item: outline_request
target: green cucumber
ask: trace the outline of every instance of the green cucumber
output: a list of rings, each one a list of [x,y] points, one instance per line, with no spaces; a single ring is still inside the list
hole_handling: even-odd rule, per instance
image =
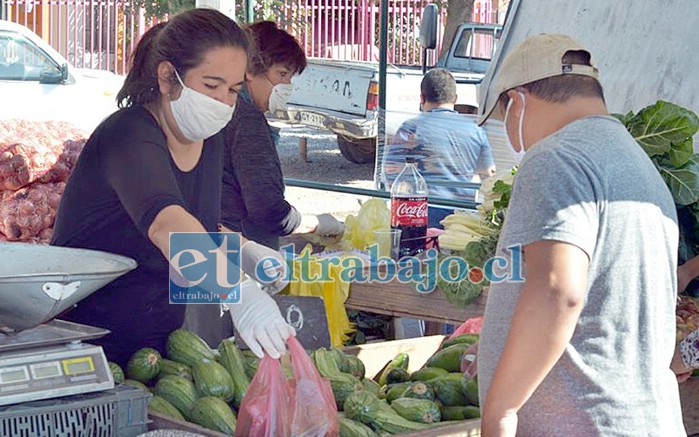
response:
[[[168,359],[162,359],[161,362],[160,371],[158,377],[161,378],[167,375],[180,376],[193,381],[191,367],[185,364],[181,363]]]
[[[234,405],[239,407],[245,394],[249,388],[250,380],[245,371],[245,359],[243,355],[233,342],[224,339],[219,346],[220,361],[223,366],[231,377],[234,388]]]
[[[472,406],[445,406],[440,406],[441,420],[444,421],[463,420],[479,418],[480,416],[480,411],[478,407]]]
[[[154,389],[155,394],[163,398],[179,410],[185,418],[189,419],[189,414],[199,396],[199,394],[193,382],[185,378],[171,375],[166,375],[157,382]]]
[[[444,341],[441,346],[441,349],[444,349],[455,344],[466,344],[471,345],[475,343],[479,340],[479,334],[462,334],[458,336]]]
[[[169,334],[167,345],[167,349],[168,359],[191,366],[200,361],[215,361],[215,356],[212,350],[203,339],[197,335],[189,331],[182,329],[178,329]]]
[[[121,384],[126,385],[127,385],[138,388],[147,392],[150,392],[150,389],[144,384],[139,381],[138,381],[131,379],[124,379]]]
[[[463,392],[461,383],[463,375],[459,373],[452,373],[448,375],[433,380],[433,385],[436,399],[438,399],[444,406],[465,406],[469,404],[468,400]]]
[[[169,402],[163,398],[159,396],[155,395],[150,400],[148,406],[148,412],[155,412],[169,417],[173,419],[178,420],[185,421],[183,416],[178,409]]]
[[[441,414],[438,406],[433,401],[425,399],[400,398],[395,400],[391,403],[391,407],[402,417],[413,422],[428,423],[433,423],[441,421]]]
[[[380,386],[387,385],[387,378],[388,374],[392,369],[397,368],[401,368],[407,370],[409,363],[409,357],[407,353],[398,353],[394,358],[384,369],[379,378],[378,382]]]
[[[449,372],[444,369],[436,367],[425,367],[412,373],[410,377],[410,381],[427,381],[439,377],[447,375]]]
[[[160,371],[160,361],[162,358],[160,354],[157,350],[150,348],[141,348],[132,355],[127,364],[126,373],[129,379],[136,380],[145,384],[157,376]]]
[[[479,397],[478,384],[477,377],[470,378],[464,375],[461,381],[462,391],[471,405],[479,406]]]
[[[117,364],[113,362],[108,362],[108,365],[113,377],[114,381],[115,384],[119,384],[123,382],[125,379],[125,375],[121,367]]]
[[[448,347],[437,352],[427,360],[426,367],[434,367],[441,368],[450,372],[460,372],[462,357],[465,351],[470,346],[467,344],[460,343]]]
[[[192,367],[192,374],[195,386],[199,394],[203,396],[208,396],[219,397],[226,402],[231,402],[234,398],[235,390],[233,381],[227,370],[220,364],[214,361],[202,361],[195,363]]]
[[[235,414],[228,404],[219,398],[212,396],[205,396],[196,400],[190,412],[190,420],[195,423],[208,429],[230,435],[234,434],[236,429],[237,421]]]
[[[401,396],[403,398],[409,398],[430,400],[431,401],[435,399],[435,395],[433,390],[428,385],[421,381],[411,382],[410,384]]]
[[[339,437],[376,437],[378,434],[375,432],[368,426],[360,422],[344,417],[340,417],[340,424]]]

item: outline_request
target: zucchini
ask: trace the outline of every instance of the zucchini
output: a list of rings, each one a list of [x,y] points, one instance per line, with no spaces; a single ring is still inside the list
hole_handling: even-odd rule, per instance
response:
[[[468,400],[463,392],[461,384],[462,374],[458,373],[452,373],[446,376],[438,378],[433,381],[433,385],[436,399],[438,399],[444,406],[464,406],[469,404]]]
[[[393,368],[388,371],[386,378],[386,384],[393,384],[397,383],[406,382],[410,380],[410,374],[405,369],[401,368]]]
[[[352,375],[361,380],[365,378],[366,374],[365,364],[357,357],[351,355],[347,355],[345,361],[348,371],[346,372]]]
[[[441,419],[442,421],[463,420],[479,418],[480,416],[480,411],[478,407],[472,406],[444,406],[440,406]]]
[[[425,367],[412,373],[410,377],[410,381],[427,381],[439,377],[447,375],[449,372],[444,369],[436,367]]]
[[[160,371],[158,377],[161,378],[167,375],[180,376],[190,380],[193,380],[192,372],[190,366],[168,359],[162,359],[161,362]]]
[[[249,388],[250,380],[245,371],[244,358],[240,350],[236,347],[234,343],[228,340],[223,340],[219,346],[220,361],[223,366],[231,377],[234,388],[234,397],[233,402],[236,407],[240,406],[243,397]]]
[[[387,384],[387,377],[389,372],[394,368],[401,368],[407,370],[409,363],[409,357],[407,353],[398,353],[394,358],[384,369],[379,377],[378,384],[382,386]]]
[[[352,375],[340,373],[341,374],[325,377],[330,381],[332,390],[336,403],[338,411],[342,411],[346,399],[353,393],[357,391],[363,391],[364,385]]]
[[[441,368],[450,372],[460,372],[462,357],[465,351],[470,346],[467,344],[455,344],[439,351],[429,358],[426,364],[426,367],[434,367]]]
[[[171,375],[167,375],[162,378],[156,383],[154,391],[156,395],[163,398],[179,410],[185,418],[189,419],[189,413],[199,397],[199,395],[193,382],[185,378]]]
[[[209,429],[229,435],[234,435],[237,423],[237,419],[234,412],[224,401],[217,397],[211,396],[207,396],[197,399],[190,413],[190,419],[192,422]]]
[[[141,348],[132,355],[127,364],[126,373],[129,379],[132,379],[141,382],[145,384],[157,376],[160,371],[160,361],[162,358],[160,354],[157,350],[150,348]]]
[[[168,359],[191,366],[200,361],[215,361],[215,356],[213,352],[206,342],[197,335],[189,331],[182,329],[178,329],[170,333],[167,343],[167,349]]]
[[[380,387],[377,382],[374,381],[368,378],[365,378],[361,380],[365,391],[366,390],[367,390],[377,395],[378,396],[380,391]]]
[[[429,428],[429,425],[409,421],[397,414],[390,406],[368,391],[358,391],[350,395],[347,399],[344,405],[344,409],[348,418],[362,422],[384,432],[391,434],[395,434],[406,433],[414,431],[422,431]]]
[[[403,396],[403,395],[408,388],[410,384],[409,382],[405,382],[396,384],[386,386],[385,393],[385,398],[387,402],[391,402],[396,399]]]
[[[470,378],[464,375],[461,381],[462,390],[469,404],[479,406],[479,397],[477,376],[473,378]]]
[[[391,407],[402,417],[413,422],[428,423],[426,424],[438,422],[441,420],[441,414],[438,406],[433,401],[425,399],[400,398],[392,402]]]
[[[260,359],[249,350],[244,350],[240,352],[243,354],[244,362],[244,367],[246,376],[251,380],[253,379],[257,371],[260,361]]]
[[[337,365],[339,370],[344,373],[350,373],[349,364],[347,361],[347,355],[339,349],[335,347],[332,347],[326,351],[330,354],[330,355],[335,361]]]
[[[479,340],[479,334],[474,334],[469,333],[465,334],[462,334],[458,336],[444,341],[441,346],[441,349],[444,349],[455,344],[468,344],[469,346],[475,343]]]
[[[126,379],[122,381],[122,384],[127,385],[138,388],[145,391],[146,392],[150,392],[150,389],[144,384],[139,381],[138,381],[131,379]]]
[[[376,437],[377,435],[371,428],[364,424],[360,422],[344,417],[340,417],[340,424],[339,437]]]
[[[432,401],[435,399],[435,395],[433,389],[423,382],[419,381],[410,383],[406,390],[405,390],[401,396],[401,398],[406,398],[423,399]]]
[[[111,371],[113,378],[115,384],[119,384],[123,382],[125,379],[125,375],[121,367],[116,363],[112,362],[108,362],[109,370]]]
[[[150,400],[148,406],[148,412],[155,412],[169,417],[176,420],[185,421],[183,416],[178,409],[169,402],[163,398],[159,396],[155,395]]]
[[[234,386],[233,381],[227,370],[220,364],[214,361],[202,361],[194,364],[192,368],[192,373],[195,386],[199,394],[203,396],[209,396],[218,397],[227,402],[233,401],[234,395]]]

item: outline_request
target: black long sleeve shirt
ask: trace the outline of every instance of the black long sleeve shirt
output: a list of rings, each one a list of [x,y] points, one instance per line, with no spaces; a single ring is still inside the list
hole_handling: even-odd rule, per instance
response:
[[[252,103],[239,98],[233,118],[224,130],[226,144],[223,179],[223,191],[221,208],[222,224],[235,231],[241,231],[246,238],[276,249],[279,247],[279,236],[288,235],[299,226],[301,219],[300,213],[284,199],[284,184],[280,161],[265,115]]]

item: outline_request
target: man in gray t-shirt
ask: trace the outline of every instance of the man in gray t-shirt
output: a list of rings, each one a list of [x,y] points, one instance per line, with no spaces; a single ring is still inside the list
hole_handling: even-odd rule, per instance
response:
[[[500,99],[486,106],[482,123],[489,117],[503,119],[515,155],[524,156],[515,179],[511,200],[497,250],[499,256],[488,298],[479,348],[478,365],[483,435],[494,436],[685,436],[676,381],[670,367],[675,338],[676,260],[678,235],[675,206],[667,187],[647,156],[617,120],[608,115],[590,53],[573,40],[563,35],[540,35],[527,39],[506,58],[491,88]]]

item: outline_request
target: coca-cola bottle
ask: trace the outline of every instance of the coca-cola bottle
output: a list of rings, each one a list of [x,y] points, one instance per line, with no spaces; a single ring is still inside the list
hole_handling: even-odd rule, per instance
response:
[[[426,182],[416,167],[416,159],[407,157],[405,166],[395,179],[390,189],[391,201],[391,229],[401,229],[400,257],[414,255],[425,250],[428,219],[428,191]]]

